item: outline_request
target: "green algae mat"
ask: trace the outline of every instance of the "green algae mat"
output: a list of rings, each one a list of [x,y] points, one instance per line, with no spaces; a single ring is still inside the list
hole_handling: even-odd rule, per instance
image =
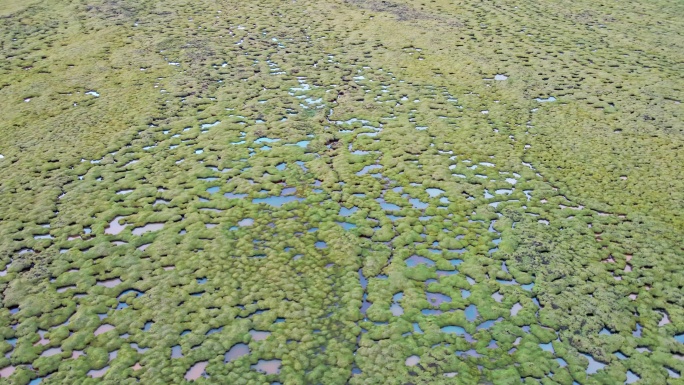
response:
[[[431,384],[684,384],[684,129],[682,104],[684,85],[684,3],[675,0],[631,1],[262,0],[168,0],[3,0],[0,9],[0,384],[252,384],[256,385]]]

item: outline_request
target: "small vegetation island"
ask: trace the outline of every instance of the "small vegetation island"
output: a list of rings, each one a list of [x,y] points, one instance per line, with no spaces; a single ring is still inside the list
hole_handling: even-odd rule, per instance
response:
[[[684,2],[675,0],[596,1],[420,0],[0,0],[0,385],[376,385],[566,385],[684,385],[684,131]]]

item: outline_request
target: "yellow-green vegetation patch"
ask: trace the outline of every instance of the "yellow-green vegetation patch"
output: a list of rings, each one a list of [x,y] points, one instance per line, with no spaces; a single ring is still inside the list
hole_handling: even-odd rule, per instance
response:
[[[678,384],[684,367],[683,263],[684,214],[682,95],[682,3],[672,2],[542,2],[356,1],[97,1],[4,2],[0,12],[0,384],[499,384]]]

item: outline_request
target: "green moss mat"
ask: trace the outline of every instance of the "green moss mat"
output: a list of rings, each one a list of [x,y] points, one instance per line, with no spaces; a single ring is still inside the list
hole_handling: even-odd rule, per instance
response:
[[[682,4],[675,2],[539,2],[355,1],[116,1],[8,2],[0,7],[0,351],[0,384],[565,384],[679,384],[684,366],[683,262],[684,210],[682,96]]]

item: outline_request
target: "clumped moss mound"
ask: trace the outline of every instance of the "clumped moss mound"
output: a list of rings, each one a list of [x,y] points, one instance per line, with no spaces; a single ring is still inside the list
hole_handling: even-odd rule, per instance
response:
[[[684,129],[681,106],[684,68],[681,2],[574,2],[320,1],[36,1],[8,3],[0,7],[0,368],[0,384],[565,384],[681,384],[684,367],[684,247]]]

